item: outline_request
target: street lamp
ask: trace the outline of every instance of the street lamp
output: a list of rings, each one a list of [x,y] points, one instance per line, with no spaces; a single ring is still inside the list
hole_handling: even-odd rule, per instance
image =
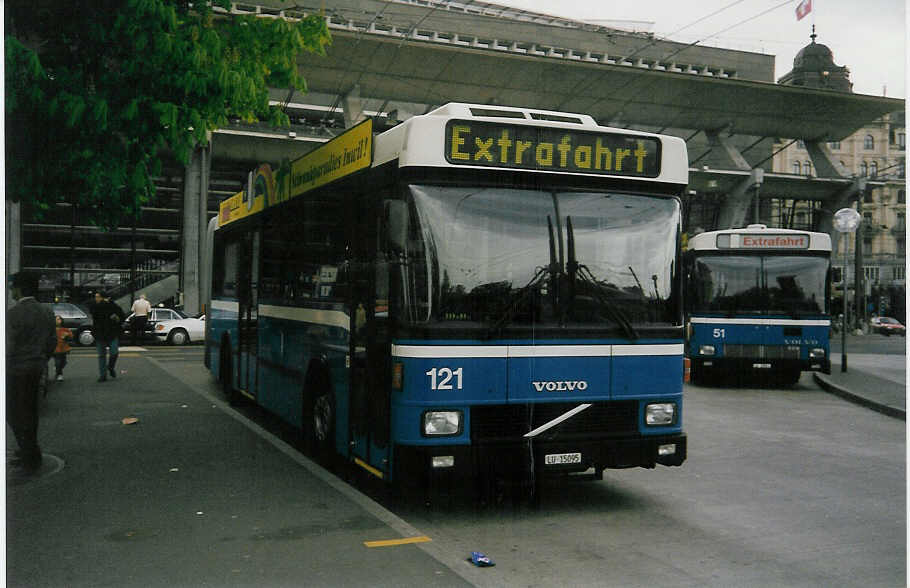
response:
[[[844,235],[843,270],[842,278],[843,284],[843,310],[842,333],[841,372],[847,372],[846,334],[847,324],[847,246],[848,242],[846,234],[855,232],[862,218],[860,214],[852,208],[842,208],[833,215],[833,223],[836,230]]]

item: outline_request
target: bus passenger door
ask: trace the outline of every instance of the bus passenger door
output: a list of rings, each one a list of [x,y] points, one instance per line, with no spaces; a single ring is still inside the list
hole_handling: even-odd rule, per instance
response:
[[[238,304],[239,308],[238,341],[238,372],[237,386],[240,391],[251,398],[255,397],[257,380],[258,334],[258,266],[260,238],[258,230],[245,235],[240,243],[238,275]]]
[[[350,433],[351,458],[360,466],[378,477],[385,478],[389,473],[390,445],[389,441],[390,419],[389,373],[390,339],[388,316],[387,281],[388,263],[356,263],[352,278],[351,356]]]

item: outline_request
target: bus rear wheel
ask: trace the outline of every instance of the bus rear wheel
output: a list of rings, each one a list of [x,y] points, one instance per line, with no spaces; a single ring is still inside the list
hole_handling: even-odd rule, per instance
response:
[[[305,448],[308,454],[324,465],[330,463],[334,450],[335,399],[326,374],[321,374],[311,379],[304,393],[304,404],[303,433]]]
[[[231,406],[236,406],[239,402],[239,395],[233,385],[232,357],[230,351],[230,345],[228,341],[223,341],[221,346],[219,366],[219,378],[223,394],[225,398]]]

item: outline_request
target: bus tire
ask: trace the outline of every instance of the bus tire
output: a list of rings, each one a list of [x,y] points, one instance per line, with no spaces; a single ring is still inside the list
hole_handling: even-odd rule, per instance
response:
[[[232,357],[230,351],[230,340],[224,339],[221,344],[219,366],[219,379],[224,397],[231,406],[236,406],[239,402],[239,395],[233,385]]]
[[[692,361],[691,363],[689,375],[689,383],[693,385],[701,385],[703,377],[696,365],[696,362]]]
[[[313,367],[308,375],[304,393],[304,413],[302,421],[304,443],[306,452],[320,463],[324,465],[330,463],[334,452],[334,425],[336,405],[328,374],[324,368]]]
[[[781,381],[783,386],[787,387],[791,387],[795,386],[799,382],[801,375],[801,370],[797,369],[791,369],[786,371],[781,374]]]

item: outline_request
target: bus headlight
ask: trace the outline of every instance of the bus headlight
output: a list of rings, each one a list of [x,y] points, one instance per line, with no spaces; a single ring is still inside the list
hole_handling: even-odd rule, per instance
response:
[[[699,348],[699,355],[703,355],[712,356],[715,354],[715,345],[701,345]]]
[[[423,416],[423,434],[426,436],[453,436],[461,433],[462,423],[462,411],[426,411]]]
[[[810,350],[809,355],[810,358],[815,359],[823,358],[827,355],[823,348],[814,348]]]
[[[645,409],[645,424],[651,426],[660,426],[673,424],[675,420],[676,407],[675,403],[657,403],[653,404],[648,404]]]

